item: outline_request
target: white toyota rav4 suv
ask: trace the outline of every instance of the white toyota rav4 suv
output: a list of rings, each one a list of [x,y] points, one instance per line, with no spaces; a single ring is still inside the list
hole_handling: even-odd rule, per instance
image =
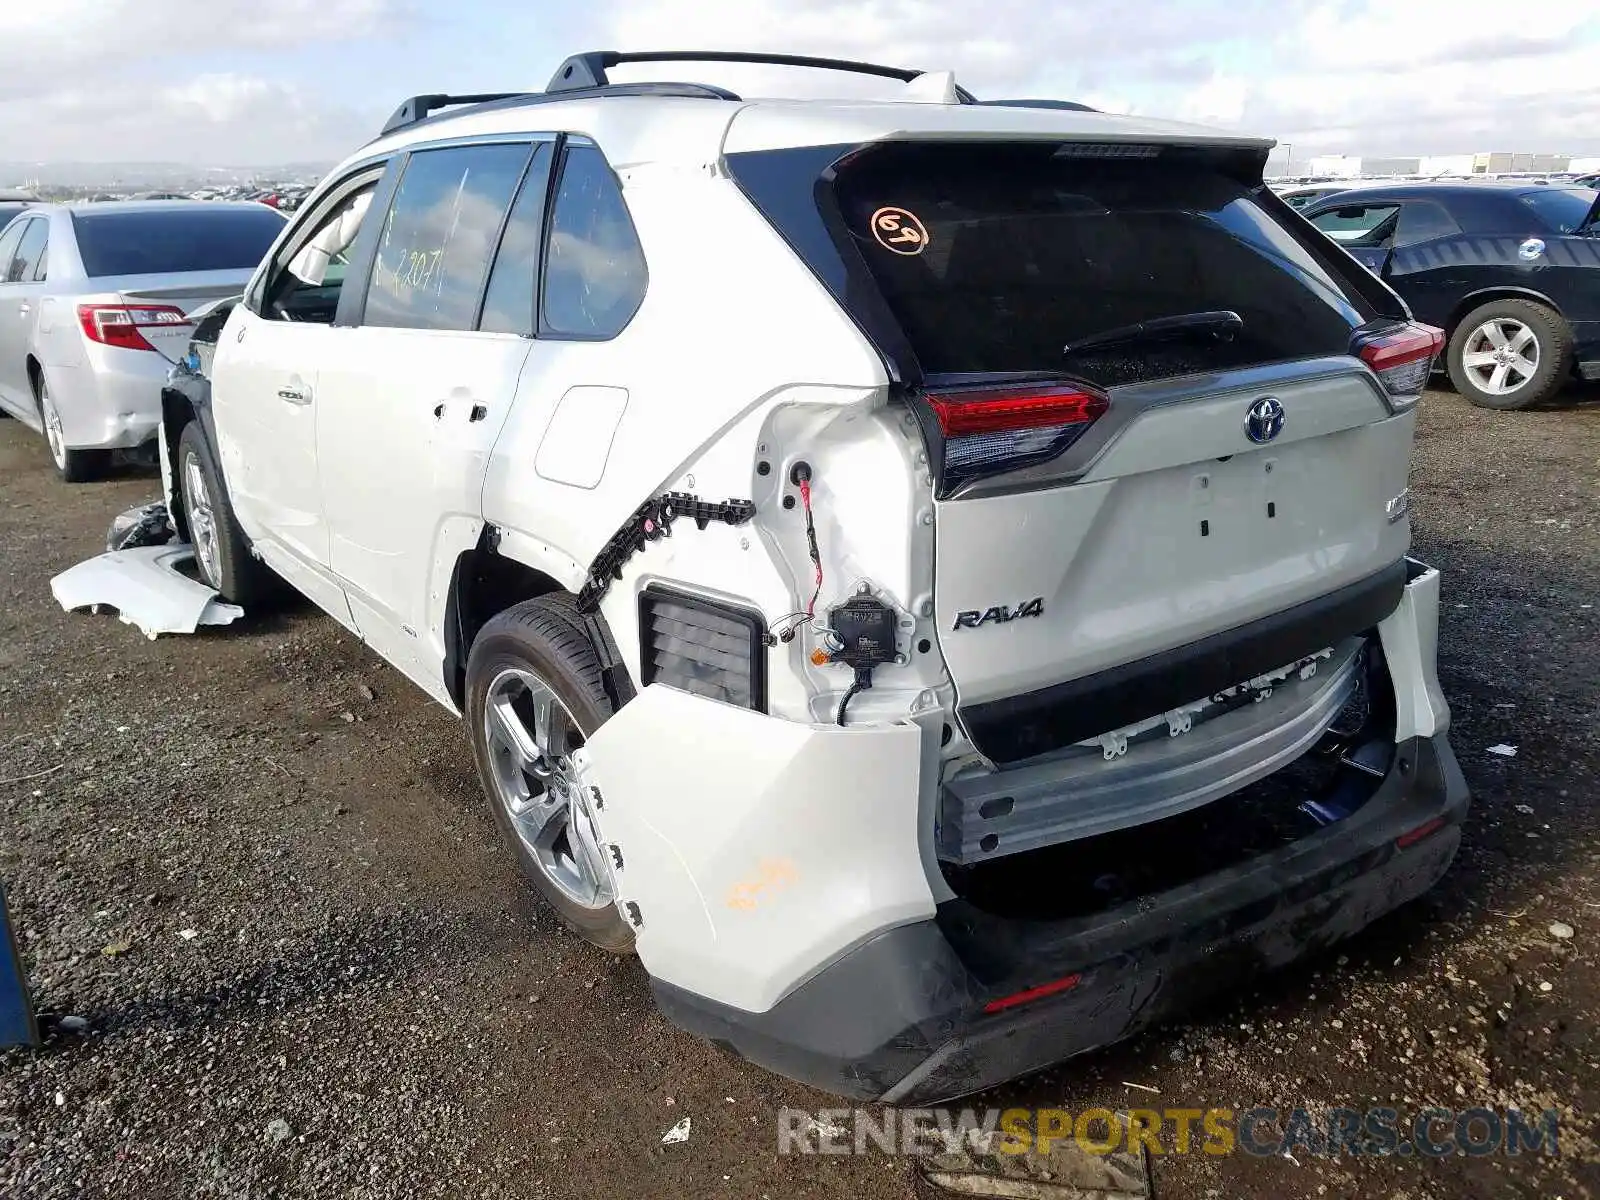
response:
[[[1382,283],[1292,212],[1261,181],[1270,142],[1041,101],[979,102],[942,74],[780,56],[602,52],[570,58],[544,94],[415,98],[309,196],[240,299],[204,320],[164,395],[163,459],[171,506],[210,583],[249,606],[286,579],[464,720],[485,790],[525,873],[569,924],[601,947],[637,953],[666,1016],[756,1062],[838,1093],[907,1103],[961,1095],[1115,1040],[1204,992],[1338,940],[1430,887],[1452,861],[1468,801],[1434,667],[1439,574],[1409,557],[1408,470],[1418,400],[1441,341]],[[906,81],[890,103],[748,100],[699,83],[610,84],[615,63],[713,57],[865,71]]]

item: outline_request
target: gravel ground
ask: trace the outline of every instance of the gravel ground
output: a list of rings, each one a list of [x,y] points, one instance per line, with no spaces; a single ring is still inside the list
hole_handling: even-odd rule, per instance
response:
[[[653,1012],[641,970],[571,938],[519,882],[476,784],[460,725],[331,622],[307,607],[192,637],[148,641],[112,617],[62,614],[47,591],[50,575],[100,550],[110,516],[153,495],[152,476],[130,472],[103,485],[67,487],[53,480],[42,441],[13,421],[0,428],[0,868],[40,1010],[86,1018],[87,1032],[57,1032],[42,1050],[0,1052],[0,1194],[11,1198],[829,1196],[892,1200],[912,1194],[905,1160],[777,1156],[774,1110],[831,1103],[675,1031]],[[1163,1156],[1152,1167],[1159,1197],[1577,1197],[1600,1189],[1596,1136],[1600,918],[1596,824],[1600,546],[1600,396],[1591,389],[1545,411],[1495,415],[1430,392],[1417,453],[1417,551],[1447,571],[1440,668],[1455,714],[1454,742],[1476,797],[1461,856],[1438,890],[1340,948],[1176,1025],[981,1098],[993,1104],[1347,1107],[1559,1107],[1563,1155],[1436,1161]],[[684,1115],[694,1120],[689,1142],[663,1148],[660,1135]],[[1498,742],[1517,746],[1514,759],[1486,754]]]

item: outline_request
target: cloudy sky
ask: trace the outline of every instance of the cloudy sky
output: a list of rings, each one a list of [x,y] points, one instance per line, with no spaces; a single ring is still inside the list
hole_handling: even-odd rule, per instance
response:
[[[163,161],[240,165],[335,159],[373,134],[398,101],[412,92],[540,89],[565,53],[588,48],[743,48],[852,57],[954,72],[978,94],[1072,97],[1105,109],[1202,121],[1276,137],[1302,159],[1314,153],[1419,154],[1502,150],[1600,154],[1600,7],[1591,0],[1540,0],[1519,6],[1468,0],[1059,0],[393,0],[0,0],[0,161]],[[678,64],[655,76],[717,81],[747,94],[845,94],[854,83],[823,72],[766,73]]]

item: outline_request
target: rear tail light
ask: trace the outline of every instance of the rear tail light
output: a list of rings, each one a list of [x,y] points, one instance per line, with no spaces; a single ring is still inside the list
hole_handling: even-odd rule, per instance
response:
[[[1106,395],[1079,384],[1035,384],[928,391],[923,397],[942,434],[942,491],[946,492],[966,480],[1013,470],[1054,458],[1071,446],[1110,407]]]
[[[757,612],[652,583],[640,595],[641,685],[658,682],[701,696],[762,712],[766,710],[765,663],[765,622]]]
[[[85,335],[95,342],[119,348],[152,351],[156,350],[141,332],[141,328],[168,327],[190,324],[189,319],[181,309],[169,305],[135,306],[99,304],[82,304],[77,307],[79,321]]]
[[[1359,340],[1355,353],[1378,375],[1388,393],[1401,402],[1395,407],[1407,407],[1419,398],[1427,382],[1434,360],[1444,345],[1444,333],[1435,327],[1413,323]]]

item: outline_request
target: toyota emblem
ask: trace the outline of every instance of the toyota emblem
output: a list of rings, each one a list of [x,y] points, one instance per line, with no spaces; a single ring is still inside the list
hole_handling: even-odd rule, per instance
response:
[[[1277,398],[1269,396],[1258,399],[1250,406],[1245,424],[1245,432],[1252,443],[1264,444],[1272,441],[1280,434],[1285,424],[1286,414],[1284,407]]]

